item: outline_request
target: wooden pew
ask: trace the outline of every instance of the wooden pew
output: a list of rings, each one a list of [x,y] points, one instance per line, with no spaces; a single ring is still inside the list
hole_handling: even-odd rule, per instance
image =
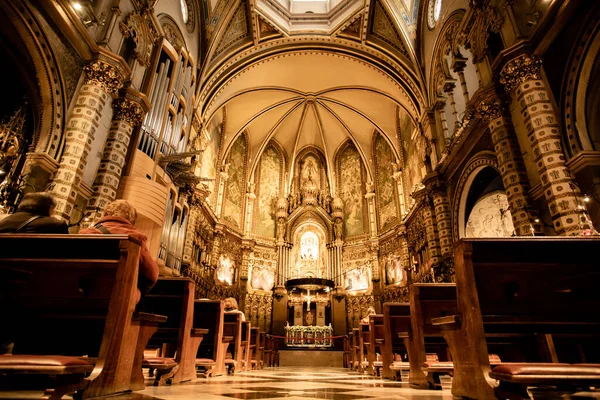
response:
[[[231,337],[229,349],[232,358],[226,355],[225,364],[228,369],[228,373],[232,374],[242,370],[243,363],[242,333],[242,315],[239,313],[224,313],[224,330],[223,335],[226,337]]]
[[[259,331],[258,350],[258,369],[262,369],[265,367],[266,363],[265,358],[266,336],[266,332]]]
[[[196,300],[194,311],[194,326],[208,330],[198,350],[196,357],[196,366],[204,369],[204,377],[224,375],[225,371],[225,358],[228,347],[233,338],[224,336],[224,306],[222,301],[218,300]]]
[[[15,340],[14,355],[50,355],[87,356],[94,361],[94,368],[86,383],[82,398],[103,396],[143,388],[135,384],[142,375],[141,360],[147,339],[158,327],[158,321],[164,321],[166,317],[136,313],[138,264],[140,251],[140,244],[124,235],[0,235],[0,299],[5,308],[2,331],[11,330]],[[36,369],[35,365],[5,365],[1,369],[6,373],[29,373]]]
[[[352,331],[352,370],[358,371],[360,367],[358,366],[361,364],[362,360],[360,356],[360,332],[359,328],[353,328]]]
[[[252,369],[255,370],[259,369],[260,361],[260,329],[257,327],[251,327],[250,331],[249,348],[249,353],[248,357],[249,357],[248,369]]]
[[[600,237],[545,237],[541,238],[464,239],[457,243],[455,250],[455,262],[458,310],[457,314],[433,319],[432,324],[440,326],[451,351],[454,361],[453,395],[484,400],[496,398],[494,391],[497,383],[491,375],[486,336],[543,334],[546,339],[567,336],[585,338],[593,351],[572,351],[571,354],[597,355],[597,341],[600,337],[600,291],[597,287],[600,271],[598,257]],[[501,388],[510,391],[516,387],[546,383],[538,371],[548,364],[530,364],[529,374],[520,369],[522,383]],[[578,384],[577,365],[544,368],[547,374],[561,377],[561,385]],[[503,377],[510,384],[510,375],[520,373],[500,365],[496,379]],[[554,359],[561,362],[551,341],[547,341],[547,353],[554,354]],[[544,361],[544,355],[527,354],[529,361]],[[530,353],[530,348],[520,347],[522,353]],[[599,362],[596,358],[589,357],[586,362]],[[592,376],[592,381],[600,379],[600,375]],[[503,361],[513,361],[501,355]],[[569,370],[574,371],[570,378]]]
[[[358,338],[359,342],[358,357],[359,355],[358,371],[361,373],[367,372],[372,373],[368,368],[370,361],[368,358],[368,348],[370,344],[369,324],[361,322],[359,325],[359,334]]]
[[[251,323],[248,321],[243,321],[242,324],[241,340],[240,345],[241,343],[242,360],[240,372],[241,371],[251,370],[251,354],[253,349],[251,347]]]
[[[383,314],[374,314],[369,316],[369,342],[368,351],[369,373],[376,376],[382,376],[382,368],[383,364],[382,360],[377,358],[377,354],[382,354],[385,347],[385,334],[383,322]]]
[[[149,341],[148,346],[162,348],[161,357],[146,358],[142,364],[143,368],[157,369],[154,383],[157,387],[166,383],[178,383],[192,380],[196,378],[196,368],[195,363],[197,350],[208,330],[194,325],[194,306],[195,284],[190,278],[168,277],[160,277],[156,284],[140,303],[139,308],[149,313],[166,315],[168,319],[166,323],[161,325],[158,330]]]
[[[384,348],[382,354],[382,376],[387,379],[395,379],[397,373],[404,368],[409,369],[409,364],[395,361],[394,354],[402,350],[407,351],[410,363],[411,358],[415,360],[411,366],[414,364],[414,368],[420,368],[415,357],[411,357],[412,351],[409,340],[409,335],[411,330],[410,307],[409,303],[388,303],[383,303],[384,344]]]
[[[426,388],[440,388],[439,375],[452,372],[452,364],[448,364],[449,358],[446,344],[443,338],[439,327],[432,325],[431,320],[434,318],[457,314],[456,285],[449,282],[449,284],[414,284],[409,287],[411,331],[410,340],[415,360],[408,360],[415,366],[411,370],[409,379],[411,387]],[[426,353],[436,353],[439,360],[437,364],[430,361],[428,372],[423,371],[423,366],[426,361]]]

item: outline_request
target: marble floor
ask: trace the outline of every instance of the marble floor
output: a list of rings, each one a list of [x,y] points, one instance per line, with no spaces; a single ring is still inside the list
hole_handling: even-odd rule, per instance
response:
[[[244,372],[231,376],[224,376],[206,379],[199,379],[193,382],[165,387],[147,387],[144,391],[136,392],[138,400],[151,400],[155,399],[178,400],[199,399],[203,400],[232,399],[270,399],[335,400],[386,399],[451,400],[452,396],[449,391],[411,390],[406,383],[394,382],[350,372],[342,368],[332,368],[284,367],[276,367],[261,370]]]

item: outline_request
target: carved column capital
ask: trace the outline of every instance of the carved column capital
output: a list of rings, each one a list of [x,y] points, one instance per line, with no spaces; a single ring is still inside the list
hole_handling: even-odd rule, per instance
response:
[[[498,97],[492,97],[482,100],[477,108],[477,114],[484,122],[488,123],[494,120],[503,116],[506,111],[506,104],[503,100]]]
[[[113,119],[123,121],[131,125],[132,127],[140,125],[145,114],[144,110],[140,104],[134,101],[127,99],[119,99],[113,102],[113,106],[114,114]]]
[[[531,79],[540,79],[540,73],[542,61],[538,56],[530,56],[526,54],[523,54],[506,63],[500,74],[500,82],[504,87],[507,92],[510,92],[516,88],[519,84]]]
[[[97,60],[83,67],[86,76],[85,83],[100,87],[108,93],[115,94],[123,87],[124,77],[117,68],[112,65],[101,60]]]

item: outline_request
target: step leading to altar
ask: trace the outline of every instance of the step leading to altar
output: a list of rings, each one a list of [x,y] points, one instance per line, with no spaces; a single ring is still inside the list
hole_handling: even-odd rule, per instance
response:
[[[279,350],[280,358],[280,366],[285,367],[303,366],[304,367],[343,367],[343,351],[309,349],[301,349],[299,350]]]

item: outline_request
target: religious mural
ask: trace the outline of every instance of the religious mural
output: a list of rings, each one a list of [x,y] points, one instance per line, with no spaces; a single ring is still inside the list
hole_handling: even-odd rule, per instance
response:
[[[348,146],[343,152],[340,157],[339,163],[340,185],[340,192],[344,205],[344,237],[364,234],[363,202],[364,198],[362,176],[363,176],[361,159],[356,149],[352,146]]]
[[[270,237],[275,237],[276,224],[275,211],[274,205],[279,196],[281,175],[281,164],[279,154],[273,146],[268,146],[264,152],[261,158],[259,170],[259,177],[260,181],[256,208],[256,225],[255,230],[258,235]]]
[[[217,191],[215,185],[217,174],[217,167],[221,138],[221,125],[214,123],[209,128],[209,135],[208,142],[202,154],[201,159],[198,164],[199,170],[199,176],[205,178],[213,179],[214,180],[204,182],[211,193],[208,197],[207,200],[214,212],[216,209],[216,201]]]
[[[514,227],[506,193],[501,190],[486,194],[477,201],[470,214],[467,223],[465,233],[465,237],[509,237],[513,235],[514,231]]]
[[[235,262],[225,255],[221,254],[218,260],[217,267],[215,271],[215,283],[222,285],[232,285],[233,283],[235,271]]]
[[[320,176],[320,167],[321,167],[319,159],[312,155],[308,155],[301,161],[300,166],[300,188],[302,188],[309,179],[320,189],[320,183],[321,185]]]
[[[410,137],[410,140],[403,140],[403,144],[404,158],[406,166],[403,170],[407,173],[406,178],[406,182],[408,185],[409,192],[413,191],[416,185],[421,183],[422,179],[426,174],[426,170],[424,162],[424,158],[427,150],[427,145],[425,137],[421,135],[418,129],[415,129],[408,115],[405,115],[400,118],[400,129],[404,138]]]
[[[372,269],[369,262],[365,264],[358,265],[350,269],[345,272],[345,287],[346,291],[351,292],[360,292],[368,290],[369,286],[370,269]]]
[[[390,254],[385,258],[385,262],[384,266],[386,277],[386,285],[398,284],[401,283],[404,277],[404,273],[402,264],[400,256]]]
[[[382,135],[378,133],[375,143],[376,169],[377,173],[376,180],[376,190],[379,213],[379,229],[384,230],[392,226],[397,220],[397,213],[394,188],[395,182],[393,176],[394,172],[394,167],[397,165],[396,160],[391,148],[388,143]]]
[[[235,141],[227,158],[226,164],[228,165],[227,170],[229,178],[226,183],[227,187],[225,193],[223,207],[223,216],[225,220],[237,227],[241,227],[242,205],[245,199],[245,169],[246,147],[246,141],[244,135],[240,135]]]
[[[251,268],[251,278],[250,280],[252,289],[256,290],[260,290],[269,291],[273,288],[275,280],[275,263],[271,264],[260,262],[253,262]]]

